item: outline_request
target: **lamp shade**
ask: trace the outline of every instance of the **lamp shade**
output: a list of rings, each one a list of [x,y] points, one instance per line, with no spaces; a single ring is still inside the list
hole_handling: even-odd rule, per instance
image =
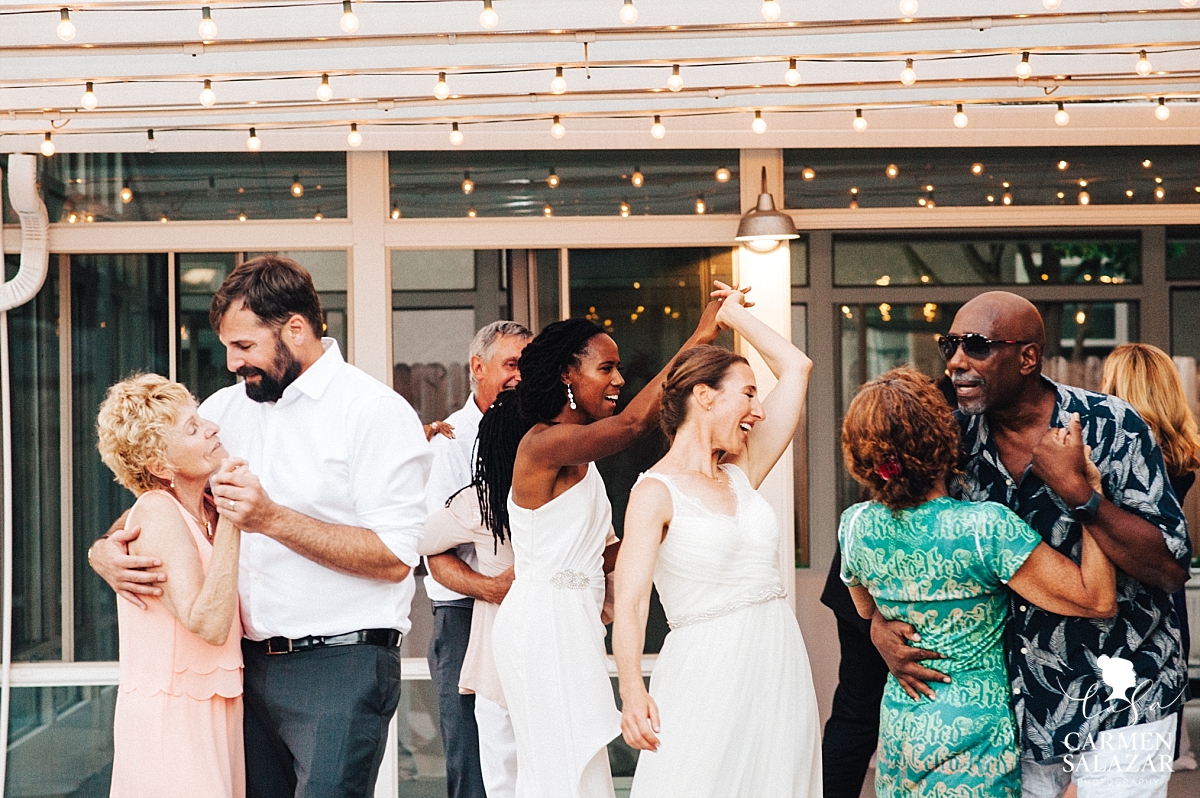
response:
[[[742,216],[738,228],[735,240],[741,242],[776,242],[800,237],[791,216],[776,209],[772,195],[767,190],[766,167],[762,171],[762,191],[759,196],[757,206]]]

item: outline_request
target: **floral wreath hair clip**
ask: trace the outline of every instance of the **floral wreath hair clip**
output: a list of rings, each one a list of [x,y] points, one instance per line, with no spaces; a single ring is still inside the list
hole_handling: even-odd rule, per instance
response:
[[[885,462],[879,465],[876,469],[878,476],[886,482],[899,476],[902,472],[902,467],[895,457],[889,457]]]

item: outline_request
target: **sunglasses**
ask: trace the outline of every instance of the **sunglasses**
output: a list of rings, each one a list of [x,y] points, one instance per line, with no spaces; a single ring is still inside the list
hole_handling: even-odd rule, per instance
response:
[[[961,335],[947,335],[939,336],[937,343],[938,349],[945,360],[951,360],[960,345],[967,356],[974,359],[986,359],[991,353],[993,345],[1024,345],[1032,342],[1017,340],[993,340],[981,334],[972,333]]]

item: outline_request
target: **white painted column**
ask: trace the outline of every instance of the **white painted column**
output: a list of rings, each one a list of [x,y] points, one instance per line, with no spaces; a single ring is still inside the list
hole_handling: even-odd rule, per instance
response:
[[[389,198],[388,191],[387,153],[375,151],[348,153],[348,211],[352,234],[352,244],[349,259],[348,335],[350,351],[347,358],[360,368],[390,386],[392,382],[390,266],[384,244],[384,230]]]

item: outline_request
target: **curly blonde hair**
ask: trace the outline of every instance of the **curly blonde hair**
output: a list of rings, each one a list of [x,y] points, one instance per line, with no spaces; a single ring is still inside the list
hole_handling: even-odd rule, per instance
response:
[[[959,451],[959,428],[943,395],[928,377],[909,367],[900,367],[864,384],[851,402],[843,424],[842,445],[846,466],[855,480],[870,489],[872,497],[894,511],[921,505],[938,482],[956,471]]]
[[[98,450],[104,463],[114,474],[116,481],[139,496],[147,491],[169,487],[165,481],[151,473],[150,468],[167,466],[166,453],[169,432],[179,421],[182,409],[196,401],[185,386],[156,374],[135,374],[109,388],[99,411],[96,424]]]

